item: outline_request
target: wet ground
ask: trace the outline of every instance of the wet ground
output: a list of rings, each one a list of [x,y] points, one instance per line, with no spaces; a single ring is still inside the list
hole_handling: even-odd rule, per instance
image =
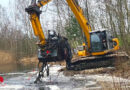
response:
[[[105,82],[114,83],[119,82],[123,83],[121,85],[122,89],[127,90],[129,90],[130,89],[129,82],[130,84],[130,80],[114,77],[107,75],[97,74],[99,75],[82,75],[78,74],[73,76],[66,76],[62,73],[64,72],[59,72],[57,71],[64,67],[63,66],[55,65],[54,65],[50,67],[50,75],[48,78],[45,74],[44,78],[42,78],[42,83],[39,84],[35,84],[33,83],[37,76],[37,70],[35,70],[28,72],[20,72],[12,73],[0,74],[0,76],[4,77],[4,83],[1,83],[0,86],[0,90],[103,90],[103,87],[101,83],[98,82]]]

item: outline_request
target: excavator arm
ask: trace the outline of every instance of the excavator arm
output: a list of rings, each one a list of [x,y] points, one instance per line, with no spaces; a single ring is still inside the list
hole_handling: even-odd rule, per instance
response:
[[[40,22],[39,17],[41,13],[40,8],[50,2],[52,0],[38,0],[38,3],[36,3],[36,0],[32,0],[31,4],[27,9],[26,7],[26,11],[30,14],[30,20],[32,24],[33,29],[36,36],[38,36],[40,40],[40,44],[43,45],[46,43],[45,38]],[[69,6],[74,14],[80,25],[85,35],[86,38],[86,42],[87,40],[86,44],[88,48],[89,50],[90,48],[90,33],[89,33],[91,30],[91,28],[87,20],[83,14],[83,11],[80,7],[77,2],[77,0],[66,0]]]
[[[32,27],[34,31],[35,36],[39,37],[40,43],[38,44],[43,45],[45,45],[46,44],[45,35],[44,35],[40,21],[40,13],[41,15],[40,7],[44,6],[45,5],[50,1],[52,0],[39,0],[37,4],[36,1],[37,0],[32,0],[31,5],[27,8],[25,9],[26,13],[27,11],[30,16],[30,20],[32,25]]]
[[[65,1],[69,4],[68,5],[74,14],[84,33],[86,39],[85,40],[85,47],[86,47],[87,44],[87,48],[83,51],[85,51],[85,55],[84,56],[92,55],[96,56],[97,55],[103,55],[109,52],[110,52],[110,48],[108,47],[107,49],[106,47],[104,48],[109,50],[96,50],[97,48],[94,43],[96,43],[97,41],[96,42],[92,42],[91,39],[94,35],[95,34],[102,34],[103,32],[98,32],[100,31],[94,32],[91,31],[91,27],[88,22],[83,13],[83,11],[79,5],[78,2],[78,0],[67,0]],[[30,14],[30,20],[32,24],[33,29],[36,36],[38,36],[40,40],[40,44],[43,45],[47,44],[46,43],[45,37],[40,23],[40,15],[41,13],[40,8],[50,2],[52,0],[38,0],[38,3],[36,3],[36,0],[32,0],[32,1],[31,5],[27,8],[26,7],[26,11]],[[98,43],[100,43],[101,44],[99,45],[98,49],[103,47],[101,45],[104,43],[101,43],[100,42],[103,42],[101,41],[99,42]],[[119,47],[117,40],[118,41],[117,39],[116,41],[117,45],[115,46]],[[107,31],[104,31],[105,34],[106,32],[106,37],[107,35]],[[115,49],[115,48],[114,46],[114,50],[116,50],[119,48]],[[94,39],[93,37],[92,41]],[[106,40],[107,42],[108,42],[108,40]],[[101,39],[99,36],[98,37]],[[111,43],[113,43],[112,41]],[[105,43],[107,44],[109,43],[107,43]],[[106,45],[108,46],[110,45]]]
[[[87,40],[86,44],[88,48],[88,50],[89,50],[91,46],[90,45],[90,34],[91,28],[87,20],[83,14],[83,11],[79,5],[77,0],[66,0],[69,6],[74,14],[80,25],[83,31],[86,38],[86,42]]]

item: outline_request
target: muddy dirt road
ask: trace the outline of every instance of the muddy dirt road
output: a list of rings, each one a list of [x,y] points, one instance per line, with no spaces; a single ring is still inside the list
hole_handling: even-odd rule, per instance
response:
[[[102,84],[99,82],[106,82],[112,85],[111,87],[114,88],[113,82],[116,83],[120,83],[120,87],[124,90],[129,90],[130,88],[130,80],[128,80],[120,78],[114,77],[107,75],[101,75],[103,74],[97,75],[81,75],[67,76],[63,75],[63,72],[59,72],[57,71],[64,67],[63,66],[55,65],[54,65],[50,67],[50,75],[49,77],[45,76],[42,80],[43,82],[39,84],[35,84],[33,83],[36,78],[37,74],[37,71],[32,71],[25,73],[18,72],[16,73],[12,73],[0,74],[0,76],[4,77],[4,82],[0,84],[0,90],[104,90],[104,88]],[[106,87],[105,85],[105,84],[103,85]],[[109,89],[109,84],[108,86]]]

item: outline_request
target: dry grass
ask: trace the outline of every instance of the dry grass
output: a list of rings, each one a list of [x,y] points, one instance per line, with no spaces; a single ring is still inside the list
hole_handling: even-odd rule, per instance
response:
[[[11,53],[3,51],[0,51],[0,73],[12,72],[15,68],[16,70],[16,61]]]
[[[115,70],[111,72],[111,74],[117,76],[125,78],[130,79],[130,59],[126,60],[117,60],[115,63]]]
[[[29,58],[31,57],[26,57],[19,60],[19,63],[25,66],[30,65],[30,64],[37,65],[39,61],[37,57],[38,56],[34,56],[34,57]],[[48,63],[52,66],[53,65],[57,65],[66,66],[66,62],[64,61],[58,61],[56,62],[50,62]]]
[[[130,86],[129,88],[130,84],[123,83],[121,82],[117,82],[119,83],[112,81],[114,82],[107,82],[103,81],[105,82],[98,82],[98,85],[99,83],[102,87],[102,90],[130,90]]]
[[[3,51],[0,51],[0,65],[3,64],[1,65],[8,64],[16,63],[16,61],[11,53]]]
[[[37,65],[38,64],[38,60],[36,56],[31,58],[27,57],[23,58],[19,60],[19,63],[25,66],[33,65]]]

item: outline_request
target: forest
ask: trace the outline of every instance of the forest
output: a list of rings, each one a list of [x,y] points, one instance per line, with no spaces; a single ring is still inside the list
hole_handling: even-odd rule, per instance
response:
[[[14,0],[14,3],[10,4],[9,4],[8,8],[7,8],[0,6],[0,50],[12,53],[16,60],[18,60],[24,57],[31,57],[36,55],[38,46],[35,44],[38,40],[38,38],[34,36],[34,34],[30,23],[28,14],[25,12],[25,8],[30,4],[30,0]],[[104,29],[109,30],[113,33],[113,35],[119,39],[120,43],[120,50],[125,52],[130,55],[130,0],[84,0],[80,0],[79,3],[82,8],[83,8],[84,14],[88,20],[91,27],[93,31],[96,30]],[[74,16],[72,12],[67,5],[65,0],[53,0],[53,2],[42,8],[42,14],[40,20],[41,20],[43,29],[45,36],[47,36],[47,30],[52,29],[50,30],[54,30],[64,36],[68,38],[72,48],[76,48],[77,46],[82,44],[83,38],[82,32],[80,26]]]
[[[78,14],[78,10],[83,12],[84,16],[80,12],[79,17],[82,18],[80,25],[75,16],[70,8],[67,3],[69,0],[57,0],[53,0],[46,5],[40,8],[42,12],[39,19],[39,12],[36,10],[32,10],[31,13],[26,13],[27,9],[30,9],[29,5],[31,4],[33,9],[37,9],[38,5],[35,7],[36,4],[32,5],[30,0],[4,0],[9,1],[6,7],[2,5],[4,3],[0,3],[0,90],[16,90],[14,89],[21,90],[79,90],[130,90],[130,0],[76,0],[77,2],[70,0],[73,3]],[[41,24],[45,37],[39,40],[39,37],[35,37],[36,33],[33,29],[36,25],[36,22],[32,25],[30,21],[36,20],[40,19]],[[93,32],[98,30],[107,30],[111,32],[112,36],[109,33],[110,38],[105,34],[99,34],[97,38],[101,39],[99,44],[94,42],[93,46],[91,42],[93,40],[86,38],[91,38]],[[48,38],[50,33],[47,32],[50,30],[54,30],[57,35],[56,37]],[[104,48],[99,51],[92,51],[92,48],[98,47],[98,45]],[[89,24],[92,31],[90,34],[86,34]],[[78,50],[78,46],[82,46],[82,50],[79,50],[79,52],[81,51],[82,56],[78,54]],[[119,50],[115,50],[114,46],[118,46],[119,43]],[[113,37],[120,41],[113,43],[114,42]],[[47,44],[41,42],[46,40]],[[82,26],[86,26],[85,31]],[[49,62],[48,60],[54,61],[56,62]],[[57,63],[55,59],[59,59]],[[83,19],[85,15],[85,17],[87,20]],[[35,0],[40,2],[41,0]],[[39,26],[36,30],[39,30]],[[94,38],[96,42],[98,40]],[[81,11],[80,7],[83,9]],[[33,19],[33,15],[35,16]],[[42,0],[45,1],[49,0]],[[98,37],[102,36],[101,38]],[[62,61],[59,60],[62,59]]]

